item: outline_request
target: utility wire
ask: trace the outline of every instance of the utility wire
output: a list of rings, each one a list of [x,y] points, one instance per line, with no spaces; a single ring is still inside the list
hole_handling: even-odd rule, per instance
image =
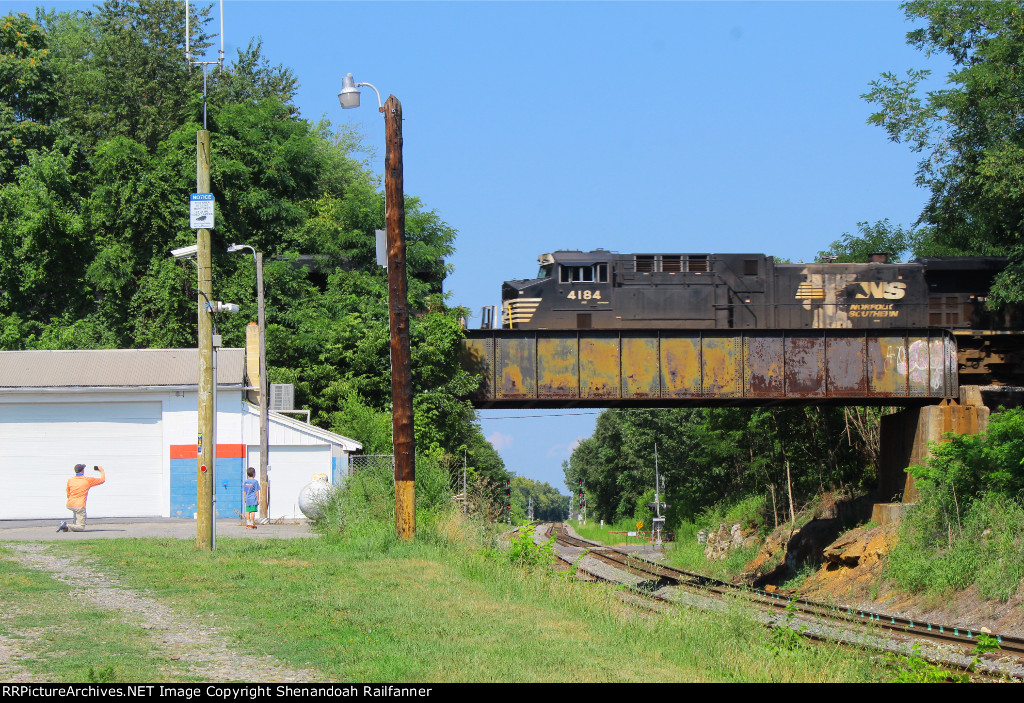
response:
[[[598,415],[604,412],[635,413],[668,410],[672,408],[628,408],[624,409],[616,408],[608,408],[601,411],[589,412],[567,413],[555,413],[536,415],[503,416],[493,417],[480,417],[479,420],[496,420],[517,419],[540,418],[570,416],[581,416]]]

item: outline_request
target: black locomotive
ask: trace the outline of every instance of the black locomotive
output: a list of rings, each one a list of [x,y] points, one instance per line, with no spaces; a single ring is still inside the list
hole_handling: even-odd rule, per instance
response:
[[[559,251],[539,256],[540,270],[534,279],[505,281],[502,290],[503,326],[515,329],[609,329],[642,328],[689,329],[943,328],[996,330],[1014,327],[1015,315],[993,314],[984,306],[992,278],[1006,266],[1006,259],[998,257],[920,259],[909,263],[887,263],[882,253],[869,263],[778,263],[764,254],[616,254],[601,249],[589,252]]]
[[[562,329],[728,329],[809,330],[826,328],[883,329],[939,328],[952,330],[957,339],[961,383],[1024,386],[1024,318],[1018,305],[994,312],[985,305],[992,280],[1008,264],[1004,257],[924,257],[908,263],[889,263],[883,253],[864,263],[780,263],[762,254],[621,254],[597,251],[559,251],[539,256],[540,270],[534,279],[505,281],[502,288],[502,326],[522,330]],[[484,328],[494,323],[485,316]]]

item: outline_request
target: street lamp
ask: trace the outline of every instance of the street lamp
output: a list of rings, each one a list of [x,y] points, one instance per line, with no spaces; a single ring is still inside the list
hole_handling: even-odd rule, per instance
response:
[[[359,106],[359,86],[372,87],[378,97],[379,109],[385,116],[386,137],[385,176],[385,212],[388,253],[388,284],[392,389],[393,437],[396,519],[396,529],[400,538],[408,540],[415,536],[415,451],[410,360],[410,334],[406,267],[402,145],[402,105],[393,94],[381,105],[379,91],[369,83],[356,83],[350,73],[342,78],[342,90],[337,97],[342,108],[347,109]]]
[[[363,82],[356,84],[351,73],[348,73],[342,80],[342,90],[338,96],[340,105],[344,109],[349,109],[359,107],[360,103],[360,93],[358,88],[364,86],[372,88],[377,96],[379,109],[380,112],[384,112],[384,108],[381,99],[379,91],[372,84]]]
[[[233,253],[247,249],[251,251],[254,257],[257,280],[259,355],[259,392],[260,426],[260,485],[264,488],[260,493],[259,517],[264,520],[269,516],[268,444],[268,402],[269,384],[266,360],[266,328],[264,298],[263,267],[263,255],[252,247],[244,244],[231,244],[226,251]]]

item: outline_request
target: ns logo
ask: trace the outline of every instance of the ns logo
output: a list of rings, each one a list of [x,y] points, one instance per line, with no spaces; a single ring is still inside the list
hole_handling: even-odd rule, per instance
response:
[[[906,284],[902,282],[859,282],[860,289],[855,293],[855,298],[860,299],[866,299],[870,298],[894,300],[902,299],[906,293]]]

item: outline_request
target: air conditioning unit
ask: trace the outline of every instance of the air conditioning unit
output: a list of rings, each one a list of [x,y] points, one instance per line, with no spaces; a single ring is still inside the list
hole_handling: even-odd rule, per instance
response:
[[[269,409],[275,411],[294,410],[294,384],[270,384],[269,403]]]

